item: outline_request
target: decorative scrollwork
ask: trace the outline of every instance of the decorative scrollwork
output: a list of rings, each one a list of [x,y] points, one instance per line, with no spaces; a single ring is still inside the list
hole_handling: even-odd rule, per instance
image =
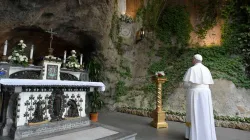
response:
[[[30,122],[34,123],[39,122],[41,122],[45,120],[43,116],[45,114],[46,108],[44,106],[45,103],[43,101],[40,101],[36,102],[36,108],[33,115],[35,117],[33,119],[28,122]]]
[[[24,70],[26,71],[21,71],[14,73],[9,76],[9,78],[24,79],[40,79],[40,71]]]
[[[60,74],[60,79],[63,80],[75,81],[79,81],[77,77],[71,74],[62,72]]]

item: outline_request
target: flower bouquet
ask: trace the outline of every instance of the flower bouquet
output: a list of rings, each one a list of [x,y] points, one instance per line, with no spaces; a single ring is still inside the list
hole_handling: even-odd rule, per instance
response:
[[[12,53],[8,58],[9,62],[16,65],[28,66],[28,58],[26,55],[25,57],[24,50],[27,46],[25,46],[27,45],[23,43],[23,40],[20,40],[19,44],[15,47],[14,46],[14,51]]]
[[[164,71],[159,71],[157,72],[156,72],[154,76],[152,78],[153,82],[154,81],[158,79],[165,79],[166,78],[165,75]]]
[[[66,64],[66,67],[72,69],[77,69],[75,70],[80,69],[80,65],[77,59],[75,50],[72,50],[71,52],[71,56],[70,56],[66,59],[68,60]]]
[[[160,72],[156,72],[155,75],[157,77],[164,77],[165,75],[164,71],[158,71]]]

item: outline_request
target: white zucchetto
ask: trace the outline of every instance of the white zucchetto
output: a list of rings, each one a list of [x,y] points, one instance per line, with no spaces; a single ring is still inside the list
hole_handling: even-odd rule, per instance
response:
[[[195,56],[194,54],[194,58],[197,60],[202,61],[202,56],[200,54],[196,54]]]

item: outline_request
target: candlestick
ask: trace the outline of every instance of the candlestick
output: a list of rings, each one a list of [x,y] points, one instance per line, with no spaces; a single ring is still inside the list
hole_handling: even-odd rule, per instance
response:
[[[30,66],[34,66],[33,63],[33,59],[29,59],[28,63],[29,63]]]
[[[81,54],[80,59],[80,65],[82,65],[82,62],[83,54]]]
[[[5,42],[3,55],[6,56],[7,52],[7,48],[8,42],[7,39]]]
[[[166,118],[166,114],[163,110],[162,112],[162,84],[168,79],[164,78],[153,77],[153,79],[156,83],[157,87],[157,93],[156,104],[156,108],[153,112],[152,117],[153,117],[153,121],[151,123],[152,126],[158,129],[159,128],[168,128],[168,125],[165,120]]]
[[[34,45],[32,45],[31,48],[30,55],[30,59],[33,59],[33,57]]]
[[[64,51],[64,58],[63,63],[66,63],[66,53],[68,52]]]

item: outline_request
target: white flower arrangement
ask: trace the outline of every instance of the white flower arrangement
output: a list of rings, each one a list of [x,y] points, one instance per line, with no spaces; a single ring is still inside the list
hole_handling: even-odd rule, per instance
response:
[[[164,77],[165,75],[164,71],[158,71],[160,72],[156,72],[155,75],[157,77]]]
[[[120,19],[122,21],[126,23],[133,23],[133,18],[125,14],[121,14]]]
[[[72,50],[71,52],[71,56],[70,56],[66,59],[68,60],[66,64],[66,66],[67,68],[80,69],[80,65],[76,56],[76,54],[75,50]]]
[[[24,44],[23,40],[20,40],[20,41],[16,47],[15,47],[13,52],[12,53],[8,58],[8,59],[10,62],[11,63],[21,65],[27,66],[28,64],[28,58],[26,55],[25,57],[24,50],[27,46],[25,45],[27,44]]]

